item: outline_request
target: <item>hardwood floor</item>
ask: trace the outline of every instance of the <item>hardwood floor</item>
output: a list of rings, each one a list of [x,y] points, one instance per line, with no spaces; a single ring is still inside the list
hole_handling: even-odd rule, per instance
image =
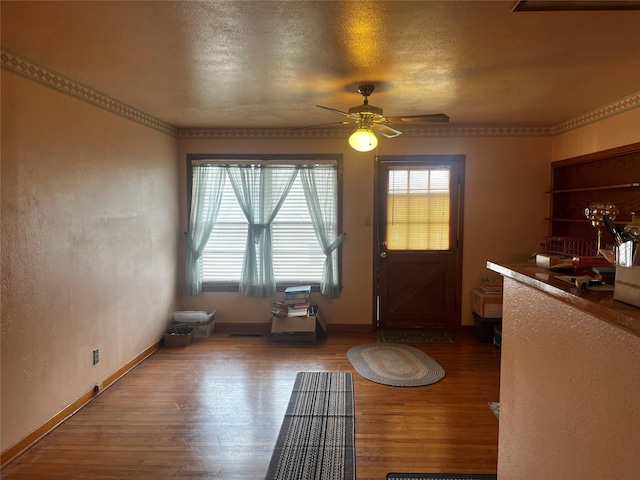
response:
[[[357,480],[382,479],[391,471],[419,472],[496,473],[497,464],[498,422],[486,402],[499,400],[499,377],[500,353],[493,345],[479,343],[469,333],[453,335],[456,344],[418,345],[447,371],[445,378],[434,385],[414,388],[389,387],[366,381],[356,373],[346,356],[349,347],[375,341],[375,333],[331,333],[312,343],[287,344],[273,341],[267,337],[232,337],[220,331],[208,339],[197,340],[186,348],[162,348],[101,394],[93,401],[25,453],[3,469],[2,479],[187,479],[191,478],[246,479],[264,479],[297,371],[350,371],[354,373]]]

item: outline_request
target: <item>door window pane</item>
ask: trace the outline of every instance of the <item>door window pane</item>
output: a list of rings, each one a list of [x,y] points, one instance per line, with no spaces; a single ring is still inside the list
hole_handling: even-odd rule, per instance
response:
[[[389,181],[387,199],[387,250],[446,250],[450,249],[449,240],[450,200],[450,170],[446,168],[399,168],[389,170]]]

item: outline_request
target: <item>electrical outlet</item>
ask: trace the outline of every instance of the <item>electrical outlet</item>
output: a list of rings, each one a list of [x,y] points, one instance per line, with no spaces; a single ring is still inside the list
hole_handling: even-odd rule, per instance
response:
[[[97,348],[93,350],[93,364],[95,365],[99,363],[99,349]]]

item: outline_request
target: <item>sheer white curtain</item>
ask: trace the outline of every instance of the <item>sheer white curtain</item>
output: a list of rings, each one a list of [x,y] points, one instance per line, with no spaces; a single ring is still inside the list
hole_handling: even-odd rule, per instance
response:
[[[320,290],[322,294],[332,298],[340,297],[340,288],[337,255],[337,247],[344,241],[345,233],[337,234],[337,172],[335,166],[324,166],[319,165],[309,168],[302,168],[300,173],[306,201],[318,241],[326,257],[320,286]]]
[[[226,174],[224,166],[198,165],[193,167],[192,200],[187,240],[186,284],[190,295],[196,295],[202,292],[202,281],[199,260],[207,243],[216,220],[219,210]]]
[[[271,224],[291,188],[297,174],[296,166],[237,165],[226,167],[229,178],[240,206],[249,224],[245,253],[239,290],[244,295],[258,297],[267,297],[273,295],[276,290],[276,285],[273,270]]]

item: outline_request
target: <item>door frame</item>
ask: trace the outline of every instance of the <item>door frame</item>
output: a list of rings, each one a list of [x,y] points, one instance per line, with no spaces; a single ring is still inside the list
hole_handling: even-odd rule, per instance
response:
[[[458,188],[457,211],[451,213],[457,215],[456,250],[456,262],[457,266],[455,294],[456,314],[454,331],[460,330],[461,324],[463,239],[464,211],[465,167],[466,155],[460,154],[443,154],[439,155],[427,154],[425,155],[376,155],[374,159],[374,209],[372,227],[373,254],[372,263],[373,268],[372,303],[372,326],[375,331],[379,328],[378,322],[379,318],[378,291],[379,286],[378,275],[378,265],[381,241],[379,237],[380,208],[379,201],[380,162],[406,162],[424,165],[443,163],[457,164],[458,172]]]

